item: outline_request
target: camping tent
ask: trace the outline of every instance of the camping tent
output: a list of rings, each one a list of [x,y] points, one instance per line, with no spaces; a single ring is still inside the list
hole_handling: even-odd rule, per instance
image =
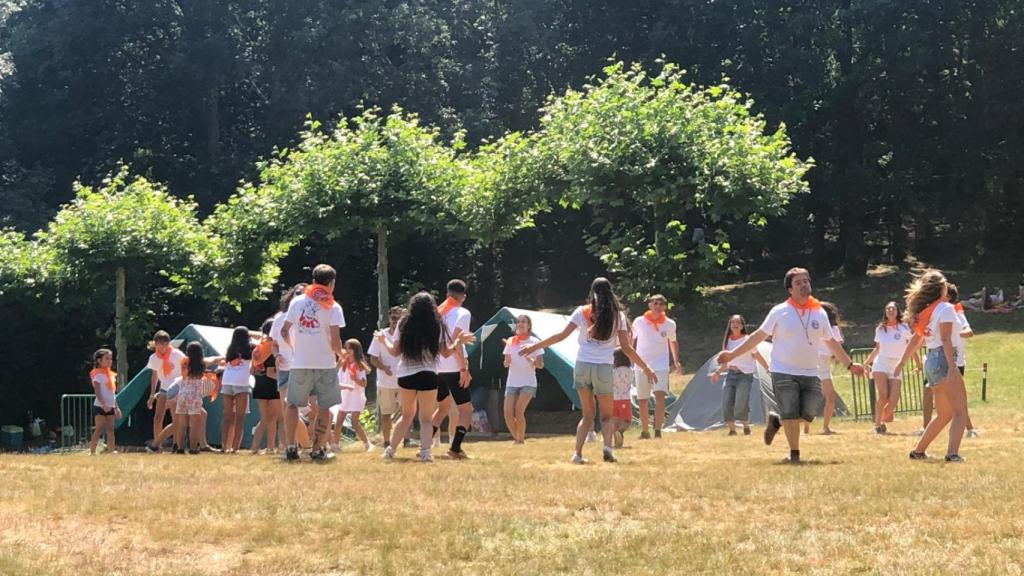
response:
[[[666,429],[680,431],[705,430],[725,426],[722,417],[722,399],[721,384],[713,384],[710,379],[711,368],[718,363],[713,355],[701,367],[690,380],[677,400],[667,408]],[[750,424],[764,424],[768,411],[775,409],[770,374],[757,365],[750,401]],[[846,405],[837,395],[835,413],[842,416],[847,413]],[[771,351],[771,344],[766,342],[757,347],[763,358],[769,358]]]
[[[515,308],[503,307],[475,331],[476,342],[467,347],[470,369],[475,382],[498,382],[504,380],[506,370],[503,365],[503,339],[511,337],[514,332],[515,318],[522,314],[528,315],[532,322],[532,335],[542,340],[563,330],[569,320],[569,316]],[[573,386],[573,369],[578,348],[577,337],[570,337],[546,349],[544,356],[544,370],[538,372],[538,394],[530,407],[536,410],[553,411],[579,407],[579,398]]]
[[[146,367],[133,377],[129,382],[117,395],[117,401],[124,416],[116,422],[118,443],[131,444],[140,444],[152,438],[152,426],[154,411],[146,406],[150,388],[151,370]],[[232,329],[227,328],[190,324],[172,339],[171,345],[182,350],[187,343],[198,340],[203,346],[205,356],[224,356],[231,339]],[[222,421],[222,400],[220,396],[213,403],[208,398],[204,399],[204,405],[208,411],[207,426],[207,439],[212,444],[220,444],[220,437]],[[242,445],[247,446],[251,440],[251,431],[259,419],[256,401],[250,398],[250,409],[243,426],[243,436]]]

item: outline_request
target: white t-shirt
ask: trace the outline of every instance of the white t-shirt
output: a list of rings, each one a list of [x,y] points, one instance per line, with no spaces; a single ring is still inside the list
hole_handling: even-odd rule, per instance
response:
[[[277,371],[289,371],[291,366],[293,357],[293,348],[282,338],[281,331],[283,326],[287,318],[287,314],[279,311],[274,317],[269,336],[277,344],[280,357],[276,364]]]
[[[772,308],[759,329],[772,337],[772,349],[769,364],[770,372],[801,376],[816,376],[818,372],[818,350],[823,339],[834,338],[834,334],[824,310],[820,308],[808,310],[802,314],[786,301]]]
[[[241,361],[235,367],[229,363],[225,363],[223,373],[221,376],[221,383],[225,386],[247,386],[252,387],[255,381],[251,371],[251,360],[240,359]]]
[[[628,323],[625,313],[619,312],[618,322],[611,334],[610,339],[602,341],[591,338],[588,330],[589,326],[583,314],[583,307],[579,306],[570,317],[570,322],[577,327],[579,348],[576,360],[596,364],[613,364],[614,351],[619,342],[619,332],[626,330]]]
[[[728,364],[726,368],[734,368],[745,374],[754,374],[756,370],[754,351],[743,356],[735,358]],[[748,335],[742,335],[738,340],[728,339],[726,342],[725,350],[730,351],[734,350],[746,342],[749,337]],[[712,373],[721,369],[717,364],[713,363],[711,370]]]
[[[912,332],[906,324],[899,323],[895,326],[890,326],[886,327],[880,326],[876,327],[874,341],[879,347],[878,357],[883,358],[899,360],[905,352],[910,340],[912,339]]]
[[[399,355],[396,370],[396,379],[412,375],[424,371],[437,373],[439,357],[426,357],[419,361],[413,361],[408,359],[403,355]],[[393,344],[397,349],[401,335],[400,330],[396,328],[393,338],[388,338]],[[445,346],[442,340],[439,346]]]
[[[150,355],[146,367],[156,372],[158,379],[158,390],[166,390],[176,380],[181,377],[181,361],[187,357],[182,351],[176,348],[171,348],[169,358],[172,368],[169,374],[165,375],[163,371],[163,361],[154,353]]]
[[[634,373],[631,367],[620,366],[613,369],[613,401],[627,401],[631,399],[631,393],[634,382]]]
[[[453,339],[455,338],[456,329],[461,329],[462,333],[470,331],[471,317],[471,313],[461,306],[449,310],[442,318],[447,328],[449,337]],[[456,373],[460,371],[459,363],[456,355],[452,355],[446,358],[442,357],[438,358],[437,367],[438,373]]]
[[[954,306],[946,302],[941,302],[934,309],[928,324],[925,330],[925,346],[929,350],[942,347],[940,325],[944,323],[952,323],[953,339],[957,338],[956,334],[959,328],[959,324]]]
[[[361,369],[357,370],[356,377],[354,380],[348,370],[344,368],[340,368],[338,373],[339,383],[339,387],[346,389],[354,389],[361,386],[356,383],[356,380],[361,380],[365,382],[367,376],[365,371]]]
[[[662,371],[670,369],[671,361],[669,342],[676,342],[676,323],[672,320],[667,318],[657,328],[641,315],[634,319],[632,326],[634,335],[636,339],[636,352],[653,371]]]
[[[108,380],[105,374],[97,374],[92,377],[92,381],[98,383],[95,387],[96,395],[94,402],[94,406],[105,407],[114,407],[116,401],[114,392],[110,390]]]
[[[291,324],[289,335],[293,345],[293,356],[290,369],[333,369],[337,366],[335,354],[331,345],[331,330],[338,330],[346,326],[342,307],[336,302],[329,308],[324,308],[320,304],[304,295],[300,295],[292,300],[287,313],[287,321]]]
[[[511,359],[506,382],[506,388],[537,387],[536,370],[525,357],[519,355],[519,351],[540,341],[536,338],[531,336],[519,343],[511,344],[511,338],[504,348],[503,354],[509,355]],[[544,350],[539,350],[529,355],[530,360],[544,356]]]
[[[381,344],[375,337],[367,350],[368,355],[377,357],[378,360],[392,371],[392,375],[389,376],[384,370],[377,369],[376,385],[378,389],[398,389],[396,370],[399,362],[399,358],[390,354],[386,347]],[[395,338],[397,343],[397,327],[394,333],[389,333],[387,329],[383,331],[388,339]]]
[[[965,354],[966,346],[966,342],[964,338],[960,336],[960,332],[972,329],[966,317],[965,313],[961,311],[957,312],[955,309],[958,325],[953,328],[953,343],[957,353],[956,361],[957,367],[962,367],[966,366],[966,358]]]
[[[823,339],[819,344],[818,352],[819,356],[827,357],[831,358],[833,354]],[[835,326],[831,326],[835,341],[842,344],[844,341],[839,325]]]

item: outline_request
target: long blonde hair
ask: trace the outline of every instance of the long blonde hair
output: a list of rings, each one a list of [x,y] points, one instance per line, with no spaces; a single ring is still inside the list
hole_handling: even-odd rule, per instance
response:
[[[919,314],[932,303],[942,297],[947,281],[940,270],[930,269],[925,271],[920,275],[915,277],[906,290],[905,307],[903,318],[904,322],[913,327]]]

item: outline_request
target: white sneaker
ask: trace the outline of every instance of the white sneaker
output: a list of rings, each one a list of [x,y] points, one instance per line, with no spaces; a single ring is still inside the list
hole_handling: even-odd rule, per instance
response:
[[[969,438],[976,438],[980,435],[976,429],[968,429],[966,433],[966,437]]]
[[[373,452],[375,448],[375,446],[369,442],[365,444],[365,451],[368,452]]]
[[[419,458],[420,462],[427,463],[432,463],[433,459],[431,454],[429,450],[426,451],[422,450],[419,453]]]
[[[395,449],[389,445],[385,449],[381,457],[384,460],[393,460],[395,453]]]
[[[440,437],[436,435],[433,439],[431,446],[433,448],[439,448],[441,445]]]
[[[582,465],[588,463],[586,459],[585,459],[579,454],[574,453],[571,461],[573,464]]]
[[[587,438],[587,442],[591,443],[596,442],[597,438],[597,437],[594,431],[590,431],[588,434]]]

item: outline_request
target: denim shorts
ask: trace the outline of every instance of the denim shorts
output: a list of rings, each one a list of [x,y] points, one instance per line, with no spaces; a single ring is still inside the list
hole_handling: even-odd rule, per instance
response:
[[[949,371],[949,367],[945,355],[943,347],[938,347],[933,349],[929,349],[926,357],[925,364],[926,387],[931,388],[937,386],[940,381],[946,378]]]
[[[510,398],[527,397],[532,398],[536,397],[537,388],[533,386],[522,386],[518,387],[506,387],[505,394],[505,398]]]
[[[600,364],[581,361],[576,361],[574,368],[574,387],[579,390],[586,390],[591,392],[596,395],[611,395],[613,392],[613,364]]]
[[[290,376],[290,371],[286,370],[277,370],[277,386],[279,391],[284,390],[287,386]]]
[[[219,393],[223,396],[233,396],[241,394],[251,394],[252,389],[247,385],[223,385]]]
[[[817,376],[809,376],[793,375],[771,372],[772,385],[780,418],[784,420],[802,419],[808,422],[813,421],[814,417],[823,412],[824,402],[820,381]]]

